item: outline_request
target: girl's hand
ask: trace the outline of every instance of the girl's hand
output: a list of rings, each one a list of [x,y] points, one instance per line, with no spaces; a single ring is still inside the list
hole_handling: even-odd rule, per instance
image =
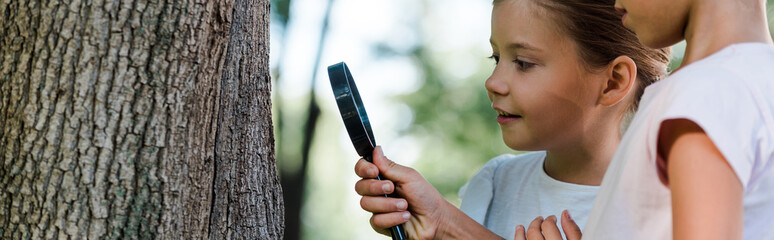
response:
[[[556,224],[557,219],[553,215],[546,218],[545,221],[541,216],[532,221],[525,233],[524,227],[521,225],[517,226],[514,240],[562,240],[562,237]],[[570,216],[566,209],[562,214],[562,228],[568,240],[580,240],[582,235],[580,229]]]
[[[468,216],[452,204],[446,201],[436,189],[414,169],[399,165],[391,161],[384,156],[381,147],[377,146],[373,154],[373,164],[360,158],[355,167],[355,171],[358,176],[365,178],[356,183],[355,190],[361,197],[361,208],[374,214],[370,221],[373,229],[382,234],[389,235],[389,228],[402,223],[407,235],[411,239],[503,239]],[[387,180],[378,180],[374,179],[381,173]],[[388,198],[383,195],[394,193],[398,196]]]
[[[432,239],[436,237],[436,232],[440,225],[439,220],[443,219],[445,212],[457,209],[445,200],[436,189],[415,170],[395,163],[385,157],[381,148],[377,146],[373,153],[373,164],[361,158],[355,166],[355,171],[358,176],[365,178],[356,183],[355,190],[362,197],[360,202],[363,209],[374,214],[369,221],[373,229],[382,234],[389,235],[389,228],[402,223],[410,239]],[[387,180],[378,180],[374,179],[381,173]],[[387,198],[382,195],[397,193],[394,198]]]

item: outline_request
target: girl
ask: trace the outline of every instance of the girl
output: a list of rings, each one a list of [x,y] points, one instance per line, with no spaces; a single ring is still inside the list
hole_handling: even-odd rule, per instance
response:
[[[645,45],[653,47],[669,46],[685,39],[687,43],[683,66],[662,82],[648,88],[642,100],[642,107],[635,117],[615,156],[605,177],[584,233],[586,239],[774,239],[774,97],[774,49],[768,28],[764,0],[619,0],[615,5],[624,14],[622,23],[634,30]],[[557,231],[545,227],[543,231]]]
[[[639,44],[634,34],[620,25],[620,14],[615,11],[610,0],[496,0],[493,7],[491,44],[496,67],[485,85],[502,130],[504,142],[514,150],[543,150],[518,156],[505,155],[491,160],[462,190],[462,209],[467,215],[444,200],[438,192],[414,170],[393,163],[384,157],[379,147],[374,153],[374,165],[361,159],[356,166],[356,173],[364,179],[356,183],[356,190],[362,197],[361,206],[374,214],[370,222],[375,230],[386,234],[386,228],[402,223],[412,238],[430,238],[449,237],[473,239],[514,235],[514,226],[529,223],[534,216],[560,213],[563,208],[572,211],[577,222],[583,225],[607,165],[620,139],[625,116],[634,110],[643,88],[665,74],[669,55],[667,50],[650,50]],[[385,198],[381,195],[395,192],[403,198]],[[373,180],[380,173],[390,180],[381,181]],[[493,231],[496,235],[483,228],[481,224]]]

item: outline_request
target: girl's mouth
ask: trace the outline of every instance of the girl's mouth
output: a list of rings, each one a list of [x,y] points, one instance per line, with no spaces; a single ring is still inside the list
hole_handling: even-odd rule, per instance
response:
[[[521,115],[517,115],[508,113],[503,111],[497,110],[496,110],[498,114],[497,120],[499,124],[505,124],[513,122],[521,119],[522,117]]]

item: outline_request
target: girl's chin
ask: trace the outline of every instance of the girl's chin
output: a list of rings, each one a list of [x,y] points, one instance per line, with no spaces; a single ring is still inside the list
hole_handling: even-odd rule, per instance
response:
[[[535,151],[544,150],[532,142],[526,141],[526,139],[513,138],[509,138],[507,137],[505,132],[503,132],[503,139],[505,144],[510,148],[517,151]]]

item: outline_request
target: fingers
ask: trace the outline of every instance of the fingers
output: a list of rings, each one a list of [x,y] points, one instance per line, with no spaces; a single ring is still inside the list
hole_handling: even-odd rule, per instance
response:
[[[411,215],[409,212],[406,211],[402,212],[398,212],[375,214],[372,216],[370,221],[373,228],[379,232],[387,232],[387,229],[394,226],[405,223],[410,219]]]
[[[538,217],[531,222],[526,232],[527,239],[532,240],[544,240],[544,238],[541,232],[541,226],[544,220],[542,216]]]
[[[562,227],[563,232],[564,231],[565,235],[567,238],[567,240],[580,240],[582,236],[581,230],[572,218],[567,210],[562,211],[562,221],[561,219]]]
[[[362,208],[367,211],[374,213],[386,213],[393,212],[406,211],[408,206],[407,200],[403,199],[395,198],[379,197],[365,196],[361,198],[360,204]]]
[[[373,152],[373,163],[369,162],[362,158],[358,160],[355,166],[355,173],[362,178],[377,178],[380,173],[384,177],[397,183],[410,182],[412,179],[421,178],[418,172],[411,168],[400,165],[388,159],[384,154],[381,146],[377,146]]]
[[[563,239],[561,234],[557,226],[557,217],[553,215],[543,219],[542,217],[538,217],[531,222],[525,234],[523,225],[517,225],[514,237],[515,240],[559,240]],[[581,232],[577,225],[571,218],[567,210],[562,213],[562,227],[567,238],[567,240],[580,240],[581,236]]]
[[[358,194],[362,196],[379,196],[392,193],[394,189],[394,186],[392,182],[387,180],[366,179],[362,179],[355,183],[355,189]]]
[[[516,228],[515,237],[514,235],[514,240],[527,240],[526,238],[524,226],[520,225],[519,224]]]
[[[359,159],[355,166],[355,172],[359,177],[364,178],[368,178],[370,179],[377,178],[379,171],[375,164],[369,162],[362,158],[360,159]]]
[[[373,215],[369,220],[369,222],[372,228],[373,229],[377,232],[383,235],[390,236],[391,236],[390,230],[386,228],[382,228],[375,226],[373,220]]]
[[[542,233],[544,238],[547,239],[551,240],[558,239],[562,239],[562,237],[556,224],[557,220],[556,216],[552,215],[544,219],[546,220],[542,222],[541,227]]]

